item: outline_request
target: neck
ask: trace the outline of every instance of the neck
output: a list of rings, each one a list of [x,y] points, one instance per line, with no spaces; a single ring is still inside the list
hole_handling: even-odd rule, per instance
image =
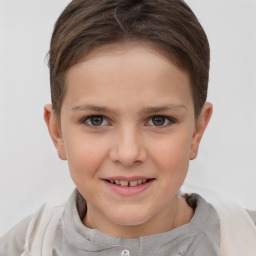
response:
[[[183,225],[189,223],[192,218],[194,213],[193,209],[188,206],[186,202],[183,197],[178,197],[173,200],[172,204],[162,211],[144,222],[137,225],[124,225],[116,223],[102,216],[102,214],[95,211],[90,211],[90,207],[88,207],[87,214],[83,220],[83,224],[89,228],[98,230],[113,237],[134,238],[167,232],[173,229]]]

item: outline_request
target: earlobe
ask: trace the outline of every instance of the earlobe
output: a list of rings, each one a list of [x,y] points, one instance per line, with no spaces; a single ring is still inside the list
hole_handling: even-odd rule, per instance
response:
[[[52,105],[50,104],[46,104],[44,108],[44,119],[46,124],[48,128],[49,133],[56,149],[60,159],[65,160],[67,159],[66,156],[63,138],[60,129],[59,124],[52,108]]]
[[[200,114],[198,118],[192,140],[190,154],[190,160],[191,160],[195,159],[198,153],[199,146],[201,139],[208,124],[212,115],[213,109],[213,107],[211,103],[205,103]]]

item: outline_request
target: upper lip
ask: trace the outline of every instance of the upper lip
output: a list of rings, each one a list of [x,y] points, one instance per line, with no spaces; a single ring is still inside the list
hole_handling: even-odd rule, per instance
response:
[[[103,178],[106,180],[118,180],[129,181],[142,180],[149,179],[153,179],[152,177],[140,176],[133,176],[129,177],[121,176],[110,176],[112,177]]]

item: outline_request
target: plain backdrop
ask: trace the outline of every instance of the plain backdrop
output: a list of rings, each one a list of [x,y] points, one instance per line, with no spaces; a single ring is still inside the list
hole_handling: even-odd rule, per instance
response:
[[[0,216],[0,235],[24,217],[32,213],[46,201],[53,205],[64,203],[71,193],[74,187],[68,172],[67,163],[59,160],[56,153],[43,120],[43,106],[50,102],[49,77],[46,56],[54,23],[60,13],[69,1],[65,0],[0,0],[0,201],[1,205]],[[187,183],[211,190],[231,198],[247,208],[256,209],[256,74],[256,0],[188,0],[187,2],[198,17],[207,33],[211,47],[211,66],[208,101],[212,102],[214,107],[214,114],[201,144],[199,155],[197,159],[191,162]]]

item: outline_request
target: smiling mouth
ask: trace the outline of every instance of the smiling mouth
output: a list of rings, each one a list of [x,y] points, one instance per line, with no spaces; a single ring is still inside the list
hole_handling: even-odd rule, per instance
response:
[[[106,181],[112,184],[124,187],[133,187],[138,186],[142,184],[147,183],[155,179],[152,178],[151,179],[135,180],[131,181],[123,180],[115,180],[109,179],[111,180],[106,179]]]

